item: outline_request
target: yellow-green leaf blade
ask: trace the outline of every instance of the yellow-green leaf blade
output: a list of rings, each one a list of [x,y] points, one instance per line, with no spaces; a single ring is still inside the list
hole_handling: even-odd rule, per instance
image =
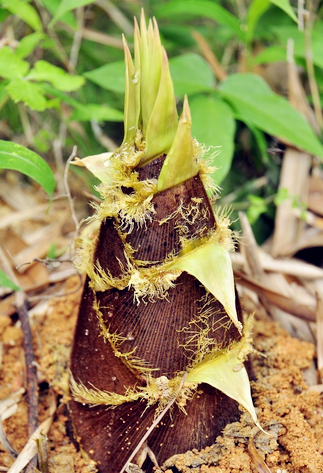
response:
[[[217,242],[210,241],[204,244],[177,259],[174,264],[171,265],[171,269],[179,269],[187,272],[197,278],[215,298],[221,302],[229,316],[237,328],[241,331],[242,327],[237,316],[235,301],[236,301],[233,271],[230,257],[228,251]]]
[[[261,428],[258,421],[251,395],[250,384],[247,372],[239,356],[241,348],[239,343],[228,352],[224,351],[221,355],[210,361],[203,362],[189,372],[186,379],[187,382],[198,383],[206,383],[218,389],[229,397],[236,400],[240,404],[248,411],[257,425]]]
[[[174,186],[196,175],[199,170],[193,155],[193,145],[191,133],[191,126],[192,124],[190,111],[188,103],[187,97],[185,95],[183,111],[179,121],[178,127],[174,141],[170,150],[165,160],[158,179],[157,190],[160,191]]]

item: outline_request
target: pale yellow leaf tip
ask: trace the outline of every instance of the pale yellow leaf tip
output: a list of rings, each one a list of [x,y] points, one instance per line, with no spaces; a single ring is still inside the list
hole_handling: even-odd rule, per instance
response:
[[[187,272],[197,278],[206,288],[223,306],[231,320],[241,333],[242,331],[242,325],[238,320],[236,308],[236,298],[233,273],[231,261],[228,251],[215,241],[211,241],[202,244],[195,249],[177,259],[171,268],[180,269]]]
[[[211,361],[203,363],[188,374],[186,381],[194,383],[206,383],[211,385],[239,403],[248,411],[256,425],[264,432],[258,420],[256,412],[253,403],[251,395],[250,383],[246,369],[239,360],[235,348],[230,354],[225,353]]]
[[[85,167],[95,176],[101,181],[109,185],[113,183],[114,177],[114,171],[113,166],[110,159],[113,153],[109,152],[105,152],[97,155],[89,156],[83,159],[75,158],[75,161],[72,162],[72,164],[79,166]]]
[[[186,381],[194,383],[206,383],[218,389],[229,397],[235,400],[245,408],[251,416],[253,420],[260,430],[267,434],[262,428],[258,420],[252,398],[249,377],[243,362],[249,353],[253,351],[250,343],[252,324],[252,317],[249,317],[244,328],[244,332],[240,341],[225,349],[216,351],[207,356],[204,360],[192,367],[191,371],[187,375]]]

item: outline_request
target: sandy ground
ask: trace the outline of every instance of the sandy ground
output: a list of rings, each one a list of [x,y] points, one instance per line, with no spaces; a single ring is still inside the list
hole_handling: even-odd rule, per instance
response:
[[[323,471],[323,395],[307,387],[302,373],[312,365],[316,350],[312,344],[291,337],[275,323],[262,315],[264,311],[259,309],[254,328],[254,345],[257,353],[252,356],[253,381],[252,386],[253,397],[261,425],[271,435],[265,435],[254,425],[247,413],[242,413],[241,422],[228,425],[215,445],[200,452],[196,451],[178,454],[169,459],[158,471],[192,473],[248,473],[252,472],[269,473],[319,473]],[[79,291],[70,295],[53,300],[45,313],[33,317],[32,324],[40,382],[39,417],[41,421],[48,417],[48,407],[54,395],[58,405],[48,436],[48,472],[65,473],[73,472],[82,473],[96,472],[93,461],[83,458],[74,438],[66,404],[68,400],[68,362],[80,295]],[[24,361],[21,330],[16,319],[6,316],[0,316],[0,333],[3,350],[0,389],[0,399],[5,399],[24,385]],[[20,452],[27,440],[27,410],[26,403],[22,397],[15,414],[3,422],[4,430],[15,449]],[[0,471],[6,471],[13,461],[0,444]],[[71,292],[79,286],[79,278],[73,277],[66,282],[66,292]]]

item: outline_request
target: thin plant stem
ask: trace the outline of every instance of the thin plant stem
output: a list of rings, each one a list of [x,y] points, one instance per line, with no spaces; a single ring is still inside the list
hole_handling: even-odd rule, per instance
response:
[[[193,36],[197,42],[201,50],[203,55],[210,65],[216,77],[220,81],[226,79],[227,75],[221,64],[207,42],[200,33],[194,30]]]
[[[316,82],[312,51],[311,38],[311,30],[310,11],[308,11],[306,16],[304,14],[305,26],[304,30],[305,42],[305,55],[307,71],[310,89],[313,101],[315,117],[321,131],[323,123],[323,118],[318,87]]]
[[[76,157],[77,152],[77,148],[78,147],[74,146],[71,154],[66,163],[65,169],[64,172],[64,185],[66,193],[70,206],[72,216],[75,226],[75,233],[77,234],[79,227],[79,222],[78,220],[75,212],[73,199],[71,195],[70,189],[68,183],[68,173],[70,164],[72,160]]]
[[[1,110],[9,100],[10,98],[9,93],[8,95],[7,91],[5,95],[0,102],[0,112]]]
[[[305,0],[298,0],[298,28],[300,31],[304,31],[304,8]]]
[[[124,34],[129,35],[133,35],[133,25],[118,7],[114,3],[109,0],[99,0],[95,3],[103,10],[104,10],[114,23],[122,30]]]
[[[25,137],[28,145],[32,145],[34,141],[33,133],[32,130],[27,113],[25,106],[20,103],[19,105],[18,103],[18,110],[21,122],[23,127]]]
[[[73,43],[71,49],[69,64],[70,69],[75,71],[77,65],[79,52],[82,40],[83,35],[84,19],[84,8],[79,8],[76,10],[77,24],[77,29],[74,35],[73,39]]]

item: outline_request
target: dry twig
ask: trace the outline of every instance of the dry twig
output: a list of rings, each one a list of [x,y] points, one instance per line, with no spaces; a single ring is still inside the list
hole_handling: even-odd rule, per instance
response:
[[[226,79],[227,75],[227,74],[220,63],[216,56],[211,49],[209,45],[206,41],[201,34],[194,30],[193,35],[201,50],[203,55],[207,61],[210,65],[215,75],[219,81]]]
[[[38,393],[37,370],[34,358],[32,339],[32,335],[28,316],[27,301],[25,293],[20,290],[16,292],[16,306],[23,333],[23,346],[25,355],[26,371],[26,380],[27,384],[26,389],[27,395],[28,417],[28,434],[30,437],[38,426]],[[19,287],[19,283],[2,248],[0,246],[0,258],[1,264],[4,270],[15,284]],[[37,457],[31,457],[29,465],[26,469],[26,473],[29,471],[33,471],[37,461]]]
[[[177,396],[180,392],[184,384],[185,380],[187,376],[187,372],[185,372],[181,381],[180,385],[176,394],[170,401],[163,410],[154,421],[153,423],[142,438],[135,449],[130,456],[125,464],[120,471],[120,473],[124,473],[130,463],[145,443],[146,441],[158,424],[163,418],[167,412],[169,410],[176,400]]]

